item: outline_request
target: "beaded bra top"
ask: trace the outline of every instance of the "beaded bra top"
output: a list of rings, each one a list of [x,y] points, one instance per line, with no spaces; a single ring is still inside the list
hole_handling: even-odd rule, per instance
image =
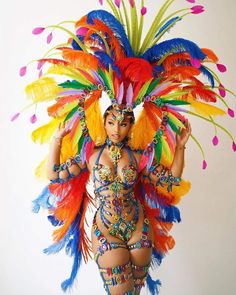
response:
[[[102,153],[106,146],[106,145],[107,144],[103,145],[99,153],[94,166],[93,169],[93,174],[94,182],[96,181],[100,183],[102,187],[103,186],[109,186],[113,184],[118,183],[125,189],[128,189],[133,186],[133,185],[136,181],[138,177],[137,166],[138,166],[137,161],[133,153],[128,146],[124,146],[124,147],[128,154],[130,162],[130,164],[123,167],[122,166],[121,172],[123,177],[122,178],[118,175],[114,175],[110,166],[99,163],[100,158]]]

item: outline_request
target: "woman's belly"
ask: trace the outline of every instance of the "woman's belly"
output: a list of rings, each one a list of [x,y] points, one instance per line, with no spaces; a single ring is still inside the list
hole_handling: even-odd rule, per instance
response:
[[[146,217],[142,206],[138,200],[135,207],[133,205],[133,209],[129,215],[126,210],[123,210],[121,215],[117,214],[115,206],[111,208],[110,212],[112,212],[113,216],[106,216],[106,218],[110,223],[109,225],[104,223],[104,214],[102,206],[97,209],[96,220],[98,227],[104,236],[111,242],[125,242],[129,244],[136,242],[141,237],[144,220]],[[149,236],[153,241],[153,236],[151,227],[150,225],[150,231]]]

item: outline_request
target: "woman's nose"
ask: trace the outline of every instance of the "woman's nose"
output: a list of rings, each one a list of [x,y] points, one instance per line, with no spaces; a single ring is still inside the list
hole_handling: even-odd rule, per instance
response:
[[[115,124],[114,126],[114,130],[118,133],[119,133],[119,124]]]

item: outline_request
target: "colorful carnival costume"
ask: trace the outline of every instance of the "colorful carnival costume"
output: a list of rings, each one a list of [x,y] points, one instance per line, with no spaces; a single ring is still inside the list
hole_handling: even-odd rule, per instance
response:
[[[159,266],[168,251],[174,247],[175,241],[169,233],[174,222],[181,222],[179,209],[175,206],[190,189],[190,182],[172,176],[170,169],[175,149],[175,133],[179,134],[179,128],[185,128],[183,112],[195,116],[208,122],[226,132],[233,141],[232,149],[236,150],[234,139],[230,132],[215,121],[214,116],[227,114],[224,110],[212,104],[221,101],[226,108],[230,116],[235,117],[224,98],[229,90],[225,89],[216,73],[207,64],[215,64],[220,72],[226,71],[226,67],[218,63],[218,59],[214,52],[207,48],[199,48],[194,42],[180,38],[159,42],[163,35],[186,16],[203,12],[203,6],[198,5],[165,15],[173,0],[167,0],[159,10],[146,36],[142,38],[144,20],[147,10],[143,0],[107,0],[112,13],[102,10],[91,11],[75,23],[74,33],[65,27],[69,21],[44,28],[40,27],[33,30],[33,34],[40,34],[46,29],[62,29],[71,36],[65,43],[55,46],[38,60],[39,79],[26,87],[26,92],[33,105],[50,102],[47,111],[52,120],[32,132],[33,142],[49,143],[59,123],[67,122],[72,131],[62,140],[61,165],[54,165],[54,171],[58,173],[58,178],[51,181],[34,202],[33,212],[38,212],[40,207],[48,209],[50,222],[58,228],[53,233],[54,244],[43,251],[48,254],[55,253],[65,248],[66,253],[74,258],[71,276],[61,284],[64,291],[72,286],[82,259],[87,262],[90,255],[90,243],[84,228],[86,209],[95,202],[85,189],[90,176],[88,171],[84,166],[95,148],[99,147],[100,151],[92,174],[96,199],[104,226],[108,229],[110,234],[120,238],[121,243],[110,243],[103,235],[96,222],[96,212],[93,224],[93,230],[101,244],[95,256],[95,260],[106,251],[122,247],[127,248],[127,242],[135,229],[139,214],[138,205],[144,208],[145,216],[140,241],[129,246],[130,250],[143,247],[152,248],[152,263],[140,269],[146,275],[136,283],[137,289],[146,282],[151,294],[158,294],[159,280],[154,281],[150,275],[149,270]],[[132,136],[126,141],[121,143],[129,155],[130,163],[122,173],[125,179],[121,180],[99,161],[103,149],[111,144],[107,139],[99,103],[105,96],[109,97],[111,105],[120,112],[121,121],[126,112],[130,112],[138,106],[142,106],[139,116],[132,129]],[[109,269],[99,269],[103,278],[104,273],[110,275],[110,280],[104,280],[104,286],[109,294],[108,286],[124,282],[130,276],[122,273],[131,265],[129,263]],[[36,176],[45,177],[47,156],[36,169]],[[132,220],[120,218],[118,213],[125,209],[133,216]],[[197,139],[191,135],[203,155],[203,169],[207,168],[203,148]],[[115,206],[117,213],[112,224],[110,221],[110,206]],[[146,238],[151,226],[154,234],[154,243]],[[125,200],[119,202],[119,192],[122,188],[125,192]],[[76,176],[70,171],[74,165],[78,165],[79,171]],[[138,166],[133,152],[141,154],[141,160]],[[113,201],[106,193],[108,188],[114,192]],[[19,71],[22,76],[26,73],[26,66]],[[47,42],[51,43],[52,31],[47,38]],[[201,81],[199,77],[205,77],[209,84]],[[30,119],[33,124],[36,120],[35,113]],[[67,171],[66,177],[60,177],[60,173]],[[217,144],[218,139],[215,134],[213,144]],[[16,120],[20,113],[17,113],[11,120]],[[143,169],[147,169],[147,174],[142,174]],[[139,266],[131,266],[137,270]]]

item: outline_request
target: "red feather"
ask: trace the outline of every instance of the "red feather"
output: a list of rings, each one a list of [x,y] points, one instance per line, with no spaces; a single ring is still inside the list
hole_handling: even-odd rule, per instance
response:
[[[189,90],[189,94],[191,94],[195,99],[199,99],[203,100],[207,102],[216,102],[216,96],[215,92],[209,89],[206,89],[202,87],[196,86],[186,86],[182,88],[185,90]]]

